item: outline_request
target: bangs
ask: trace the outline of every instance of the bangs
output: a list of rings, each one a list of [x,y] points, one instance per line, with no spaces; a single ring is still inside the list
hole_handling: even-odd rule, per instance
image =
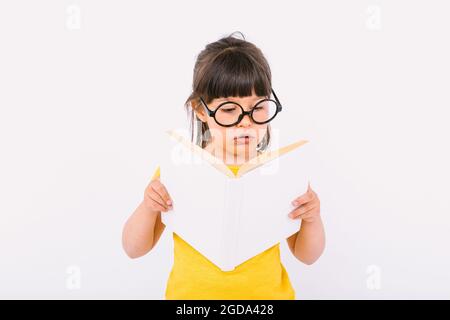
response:
[[[228,97],[232,96],[239,97],[251,96],[254,90],[257,96],[270,97],[271,91],[271,80],[270,69],[266,66],[260,65],[250,56],[238,50],[231,49],[219,54],[212,62],[204,72],[198,85],[197,91],[203,96],[207,103],[216,98]]]

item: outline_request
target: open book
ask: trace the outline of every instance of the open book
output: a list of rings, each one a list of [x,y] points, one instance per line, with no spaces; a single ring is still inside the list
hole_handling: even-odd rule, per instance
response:
[[[268,151],[242,164],[236,176],[223,161],[190,141],[184,136],[173,130],[169,130],[165,144],[167,148],[163,153],[160,165],[160,172],[161,181],[166,187],[173,200],[173,210],[162,213],[162,222],[223,271],[230,271],[240,264],[282,241],[299,230],[301,221],[297,219],[293,220],[287,216],[295,207],[291,204],[292,200],[306,192],[308,187],[310,162],[308,155],[309,141],[301,140],[276,150]]]

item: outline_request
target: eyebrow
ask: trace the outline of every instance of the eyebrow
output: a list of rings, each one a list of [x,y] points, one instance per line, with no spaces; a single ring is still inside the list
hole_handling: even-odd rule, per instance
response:
[[[228,101],[230,101],[237,102],[232,100],[234,98],[217,98],[217,101],[223,102]],[[266,99],[268,97],[264,96],[258,96],[255,100],[254,102],[256,102],[260,100]]]

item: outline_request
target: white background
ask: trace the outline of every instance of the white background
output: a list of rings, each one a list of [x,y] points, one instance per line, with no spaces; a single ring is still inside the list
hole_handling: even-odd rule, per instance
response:
[[[326,298],[335,299],[450,298],[450,260],[448,246],[450,239],[449,163],[450,51],[450,7],[446,1],[212,1],[1,1],[0,9],[0,298],[119,298],[162,299],[171,265],[173,245],[171,235],[166,232],[154,250],[140,259],[130,260],[121,249],[122,225],[142,199],[144,190],[158,164],[159,136],[164,129],[188,126],[183,104],[190,93],[195,58],[205,45],[235,31],[241,31],[264,52],[272,68],[274,89],[285,108],[273,125],[285,140],[307,138],[318,146],[320,171],[312,186],[321,199],[321,212],[326,227],[327,247],[322,257],[312,266],[303,265],[292,256],[286,244],[282,243],[282,260],[287,269],[299,299]]]

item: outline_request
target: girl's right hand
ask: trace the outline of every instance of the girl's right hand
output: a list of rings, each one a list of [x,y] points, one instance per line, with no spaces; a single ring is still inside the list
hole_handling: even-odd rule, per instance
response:
[[[145,205],[153,211],[159,211],[166,212],[173,209],[173,203],[171,198],[167,190],[164,185],[160,182],[159,178],[157,178],[152,180],[146,188],[144,194],[144,201]]]

